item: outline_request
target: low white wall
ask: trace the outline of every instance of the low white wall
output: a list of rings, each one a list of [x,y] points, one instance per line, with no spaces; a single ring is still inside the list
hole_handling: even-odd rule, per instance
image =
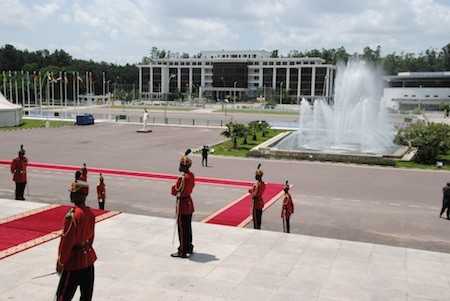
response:
[[[22,116],[23,114],[22,109],[18,108],[19,109],[0,109],[0,127],[15,126],[21,124],[22,120]]]

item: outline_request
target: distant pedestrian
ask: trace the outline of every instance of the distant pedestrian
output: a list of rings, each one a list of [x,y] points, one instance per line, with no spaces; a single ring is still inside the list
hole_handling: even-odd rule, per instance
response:
[[[97,186],[97,197],[99,209],[104,210],[105,206],[106,191],[106,187],[104,181],[104,179],[101,173],[100,172],[99,183]]]
[[[443,189],[443,203],[442,208],[440,213],[440,217],[441,219],[442,215],[446,210],[446,212],[447,219],[450,219],[450,211],[449,213],[450,207],[450,182],[448,182],[446,186]]]
[[[255,173],[255,178],[256,182],[253,185],[251,189],[248,190],[251,195],[252,201],[252,215],[253,219],[254,229],[261,229],[262,218],[262,214],[264,206],[263,195],[265,188],[265,184],[262,179],[263,175],[263,171],[260,168],[262,164],[259,164]]]
[[[281,217],[283,221],[283,231],[286,233],[290,233],[290,217],[293,213],[294,211],[294,207],[293,203],[292,198],[289,192],[290,187],[288,183],[288,181],[286,181],[284,189],[284,196],[281,214]]]
[[[204,145],[202,149],[202,166],[207,167],[208,165],[208,159],[209,147],[205,145]]]
[[[27,181],[27,168],[28,160],[25,156],[25,150],[22,144],[18,153],[18,157],[14,159],[11,163],[10,170],[13,175],[13,180],[15,183],[15,200],[25,200],[24,196],[24,192],[26,187]]]

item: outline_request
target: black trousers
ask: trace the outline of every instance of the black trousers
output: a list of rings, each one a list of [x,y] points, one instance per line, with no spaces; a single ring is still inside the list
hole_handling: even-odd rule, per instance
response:
[[[208,157],[206,156],[202,156],[202,166],[206,166],[207,168],[208,164]]]
[[[286,233],[290,233],[290,216],[285,216],[283,219],[283,231]]]
[[[100,199],[103,201],[98,200],[98,203],[99,209],[104,210],[105,204],[105,200],[104,199]]]
[[[71,301],[79,285],[80,288],[80,301],[90,301],[92,300],[94,284],[94,266],[92,265],[84,269],[73,271],[63,271],[58,285],[57,294],[57,301]]]
[[[187,253],[191,254],[193,252],[192,235],[192,214],[186,215],[180,214],[179,218],[178,219],[178,233],[180,245],[178,249],[179,254],[186,255]]]
[[[263,210],[261,209],[259,209],[253,208],[253,214],[252,212],[253,218],[254,229],[261,229],[262,218],[262,214]]]
[[[450,214],[449,210],[450,205],[450,201],[446,199],[443,199],[443,203],[442,208],[440,214],[441,217],[442,215],[446,210],[446,213],[447,219],[450,219]]]
[[[15,196],[15,200],[25,200],[24,195],[25,188],[27,183],[26,182],[22,183],[17,183],[16,181]]]

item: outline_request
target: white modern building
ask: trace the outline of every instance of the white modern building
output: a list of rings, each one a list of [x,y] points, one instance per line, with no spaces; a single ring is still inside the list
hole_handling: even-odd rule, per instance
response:
[[[224,51],[204,51],[198,56],[189,58],[175,57],[160,59],[154,59],[148,64],[139,64],[139,87],[140,97],[144,99],[151,99],[182,92],[189,97],[196,97],[220,100],[231,97],[238,99],[254,98],[264,96],[269,97],[275,93],[274,98],[278,99],[280,94],[285,100],[283,102],[295,102],[303,98],[309,99],[320,98],[332,99],[336,69],[334,65],[325,64],[322,58],[272,58],[270,52],[264,51],[241,50],[237,51]]]
[[[395,76],[389,76],[385,77],[386,85],[384,91],[384,97],[386,101],[391,101],[395,107],[401,110],[412,110],[417,108],[421,108],[427,110],[438,110],[442,103],[450,103],[450,71],[444,72],[402,72]]]

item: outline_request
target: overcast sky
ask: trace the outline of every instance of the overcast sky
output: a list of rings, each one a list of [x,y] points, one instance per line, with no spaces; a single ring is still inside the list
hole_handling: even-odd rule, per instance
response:
[[[240,0],[45,0],[0,0],[0,44],[12,44],[19,48],[38,49],[64,49],[75,57],[119,63],[136,62],[149,53],[152,46],[181,52],[196,53],[202,50],[233,49],[279,49],[284,54],[293,49],[304,50],[314,48],[335,48],[343,46],[352,52],[359,51],[365,46],[381,45],[383,52],[419,51],[431,48],[440,48],[450,42],[450,0]]]

